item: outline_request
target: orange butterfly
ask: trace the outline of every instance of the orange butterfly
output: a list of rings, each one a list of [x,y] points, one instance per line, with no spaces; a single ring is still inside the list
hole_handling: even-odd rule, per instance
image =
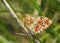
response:
[[[24,25],[30,30],[35,33],[39,33],[45,29],[47,29],[50,25],[52,22],[52,20],[46,17],[40,16],[35,17],[27,16],[24,18],[25,23],[24,21]]]

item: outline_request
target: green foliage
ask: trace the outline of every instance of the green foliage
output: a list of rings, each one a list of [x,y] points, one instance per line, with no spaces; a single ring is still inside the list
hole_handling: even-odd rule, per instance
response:
[[[43,15],[42,10],[36,2],[36,0],[30,0],[30,3],[35,7],[33,8],[37,9],[40,14],[38,15],[43,16],[44,16],[44,13]]]
[[[4,43],[1,41],[0,39],[0,43]]]
[[[34,35],[36,37],[36,39],[38,39],[41,43],[46,43],[46,40],[48,40],[47,43],[49,42],[53,42],[53,40],[56,38],[56,43],[60,43],[60,18],[59,17],[60,17],[60,3],[57,0],[42,0],[42,2],[41,2],[41,6],[40,6],[36,3],[36,0],[7,0],[7,2],[10,4],[11,7],[13,8],[13,9],[16,13],[21,13],[22,11],[23,13],[27,13],[27,14],[33,14],[34,11],[34,9],[37,9],[39,13],[39,16],[45,16],[49,18],[52,19],[53,23],[46,30],[43,31],[44,32],[44,34],[42,33],[41,34],[36,34]],[[7,24],[7,19],[3,18],[3,17],[0,17],[0,34],[5,37],[7,40],[12,40],[12,41],[19,41],[17,40],[18,38],[16,37],[16,35],[14,35],[14,33],[13,33],[14,32],[14,28],[10,24]],[[1,0],[0,0],[0,4],[1,6],[0,6],[0,13],[8,12],[5,7],[3,6],[3,4],[1,3]],[[44,12],[43,13],[44,9],[45,9],[46,3],[48,2],[48,5],[47,5],[48,7],[46,15],[44,14]],[[28,38],[30,43],[34,43],[30,37]],[[22,19],[21,16],[18,15],[18,14],[17,15],[18,17],[22,21]],[[57,12],[59,13],[59,15],[58,14],[55,14]],[[56,15],[56,18],[54,19],[55,15]],[[58,22],[58,19],[59,19],[59,22]],[[14,6],[16,4],[16,6]],[[10,31],[9,29],[11,29]],[[13,31],[12,33],[11,31]],[[41,34],[43,34],[42,36]],[[3,43],[0,41],[1,43]],[[56,19],[57,19],[57,22]],[[19,6],[17,7],[17,6]],[[21,8],[19,9],[19,8]],[[15,2],[16,2],[16,3]],[[14,3],[15,3],[15,4]],[[58,18],[58,19],[57,18]],[[53,21],[54,20],[54,21]],[[56,22],[55,21],[56,21]],[[55,22],[55,23],[54,22]]]
[[[7,30],[12,27],[10,26],[8,27],[10,28],[8,28],[6,23],[7,23],[6,19],[2,17],[0,17],[0,34],[4,36],[6,39],[10,41],[10,40],[13,41],[18,41],[16,37],[16,36],[13,35],[10,30]],[[12,29],[13,29],[14,28],[12,28]]]

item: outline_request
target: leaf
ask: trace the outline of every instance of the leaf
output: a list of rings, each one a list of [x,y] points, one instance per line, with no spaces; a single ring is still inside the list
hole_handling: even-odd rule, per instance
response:
[[[60,3],[57,2],[57,0],[51,0],[49,1],[50,3],[50,8],[54,9],[56,11],[60,12]]]

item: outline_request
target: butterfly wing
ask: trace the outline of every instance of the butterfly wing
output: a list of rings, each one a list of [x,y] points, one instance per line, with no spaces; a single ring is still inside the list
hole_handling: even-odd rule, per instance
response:
[[[52,24],[52,20],[46,17],[44,18],[45,22],[45,29],[46,29]]]
[[[52,20],[46,17],[42,17],[42,16],[35,17],[27,16],[25,19],[25,26],[31,31],[35,33],[40,33],[43,29],[47,29],[50,25],[52,22]]]

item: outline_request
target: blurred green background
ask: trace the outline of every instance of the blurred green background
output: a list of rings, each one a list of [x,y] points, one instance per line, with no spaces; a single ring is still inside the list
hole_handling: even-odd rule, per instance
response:
[[[20,16],[21,11],[22,12],[26,14],[31,15],[31,16],[34,15],[44,16],[49,18],[52,19],[53,23],[47,28],[49,29],[46,29],[46,30],[41,33],[43,34],[37,35],[39,34],[35,35],[34,35],[40,42],[41,43],[60,43],[60,0],[7,0],[7,1],[17,15],[20,20],[22,20]],[[19,26],[19,25],[16,21],[10,14],[1,1],[1,0],[0,1],[0,43],[34,43],[31,39],[31,38],[24,36],[16,35],[16,31],[17,32],[21,33],[19,32],[24,33],[26,32]],[[36,10],[38,12],[33,12]]]

